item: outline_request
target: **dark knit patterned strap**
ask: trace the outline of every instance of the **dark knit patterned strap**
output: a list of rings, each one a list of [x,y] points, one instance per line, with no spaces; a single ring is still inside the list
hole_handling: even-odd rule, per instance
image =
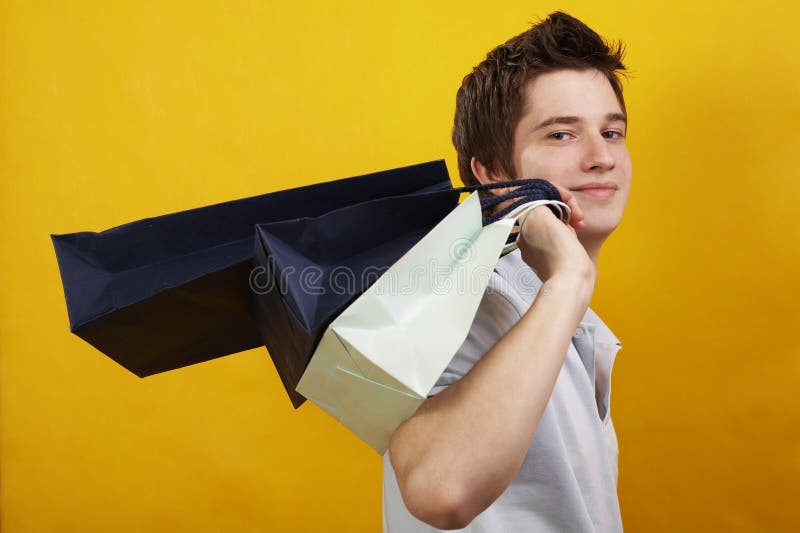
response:
[[[540,200],[551,200],[562,201],[558,189],[545,179],[523,179],[462,187],[457,189],[461,192],[482,192],[499,188],[513,188],[513,191],[500,195],[492,195],[481,199],[481,207],[484,212],[490,210],[499,204],[508,200],[518,199],[511,204],[496,212],[484,215],[483,224],[487,225],[497,221],[517,207],[529,202]],[[557,216],[561,216],[557,207],[548,205],[549,209]]]

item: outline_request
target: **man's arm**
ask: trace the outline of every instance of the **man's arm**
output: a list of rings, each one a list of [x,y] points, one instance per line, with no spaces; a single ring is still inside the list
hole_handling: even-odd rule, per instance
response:
[[[544,282],[532,306],[520,319],[481,359],[465,376],[434,397],[426,399],[414,415],[397,429],[391,438],[389,451],[401,494],[408,510],[416,517],[438,528],[451,529],[464,527],[495,500],[508,487],[520,468],[553,388],[567,352],[571,338],[589,303],[595,282],[595,270],[588,258],[572,257],[573,261],[543,261],[542,248],[528,248],[521,242],[520,247],[527,262],[540,265],[537,271]],[[559,245],[559,232],[571,230],[538,207],[530,216],[536,215],[540,243],[543,237],[554,238],[548,245],[569,250],[570,246]]]

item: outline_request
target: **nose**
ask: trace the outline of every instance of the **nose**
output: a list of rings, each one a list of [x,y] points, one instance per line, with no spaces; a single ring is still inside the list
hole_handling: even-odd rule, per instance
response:
[[[586,172],[590,172],[605,171],[613,169],[615,162],[613,154],[608,144],[608,139],[599,134],[589,136],[584,139],[585,146],[584,149],[582,169]]]

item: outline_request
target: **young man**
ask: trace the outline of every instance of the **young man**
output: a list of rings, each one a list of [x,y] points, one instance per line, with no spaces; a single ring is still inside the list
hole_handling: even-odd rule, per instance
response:
[[[569,226],[559,221],[547,208],[535,208],[522,222],[517,251],[499,260],[467,339],[419,410],[395,431],[384,459],[384,530],[405,533],[463,528],[470,532],[613,532],[622,530],[616,489],[618,447],[609,411],[611,365],[620,345],[616,337],[588,306],[595,285],[600,247],[619,223],[629,195],[632,166],[625,143],[626,113],[618,73],[624,70],[621,45],[609,47],[594,31],[567,14],[556,13],[495,49],[464,80],[458,94],[453,138],[463,181],[468,184],[541,177],[553,182],[574,213]]]

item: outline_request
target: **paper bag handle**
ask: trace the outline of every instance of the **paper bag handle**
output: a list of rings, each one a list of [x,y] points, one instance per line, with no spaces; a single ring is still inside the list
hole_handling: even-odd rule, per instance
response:
[[[510,219],[514,219],[516,223],[519,223],[521,217],[522,217],[537,207],[544,205],[553,205],[559,212],[559,219],[564,223],[569,224],[571,217],[571,210],[569,206],[561,201],[551,200],[538,200],[526,203],[514,209],[502,217],[501,220]],[[503,249],[502,254],[504,255],[517,249],[516,240],[505,245]]]

